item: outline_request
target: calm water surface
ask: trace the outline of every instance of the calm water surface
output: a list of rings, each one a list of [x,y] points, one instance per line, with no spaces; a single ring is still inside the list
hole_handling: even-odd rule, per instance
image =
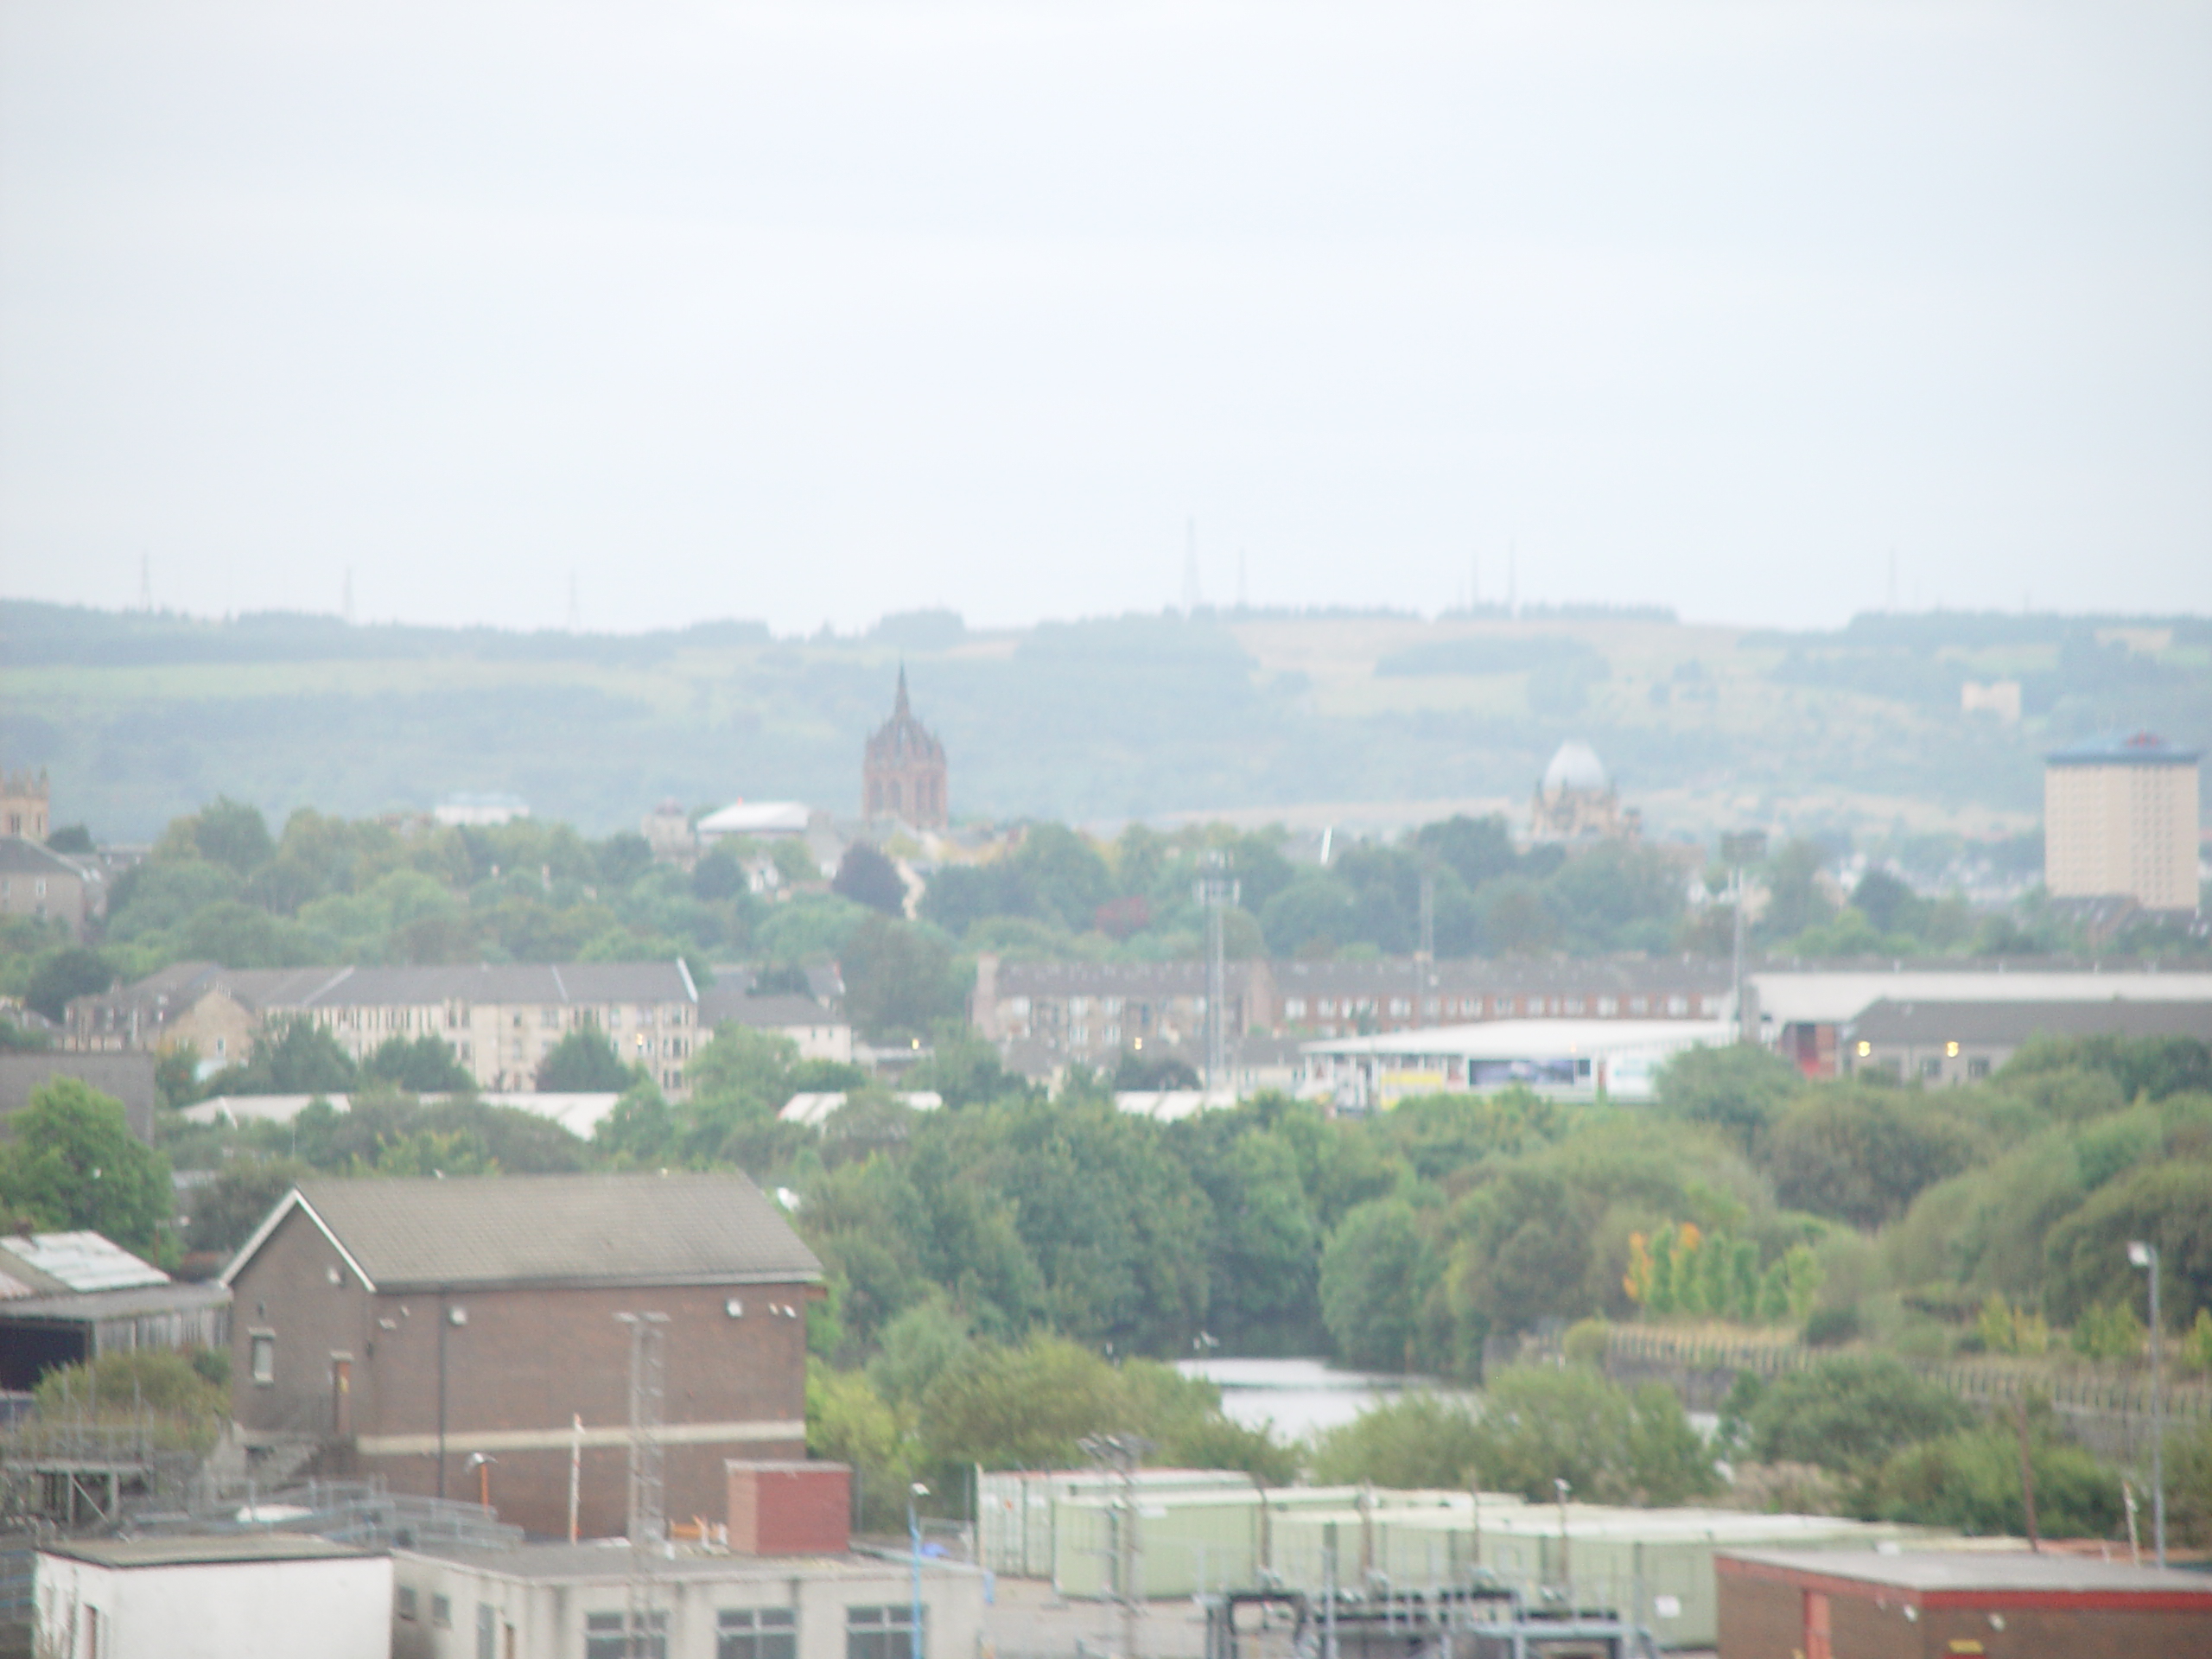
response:
[[[1369,1373],[1337,1369],[1318,1359],[1210,1358],[1179,1362],[1177,1368],[1185,1375],[1206,1378],[1221,1387],[1225,1414],[1239,1423],[1255,1427],[1272,1420],[1279,1438],[1295,1440],[1350,1421],[1368,1408],[1410,1389],[1434,1388],[1434,1379],[1415,1376]]]

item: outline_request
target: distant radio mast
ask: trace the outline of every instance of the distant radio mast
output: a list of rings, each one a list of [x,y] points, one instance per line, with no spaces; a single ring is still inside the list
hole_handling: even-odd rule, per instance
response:
[[[139,602],[141,610],[149,613],[152,611],[150,584],[150,563],[149,555],[142,553],[139,593]]]
[[[1194,614],[1201,601],[1194,516],[1186,523],[1186,551],[1183,582],[1183,608],[1186,616]]]
[[[341,620],[350,626],[354,622],[354,609],[353,573],[352,568],[348,565],[344,571],[341,593]]]
[[[576,573],[571,569],[568,580],[567,613],[567,630],[572,633],[581,632],[581,616]]]

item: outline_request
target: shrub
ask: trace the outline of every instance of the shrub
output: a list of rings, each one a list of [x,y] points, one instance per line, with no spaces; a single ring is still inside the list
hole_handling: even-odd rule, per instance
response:
[[[1752,1444],[1759,1460],[1811,1463],[1841,1471],[1874,1466],[1905,1444],[1963,1430],[1972,1421],[1967,1407],[1941,1388],[1923,1381],[1897,1359],[1883,1357],[1836,1356],[1808,1370],[1778,1378],[1751,1414]]]
[[[1841,1307],[1826,1307],[1815,1310],[1807,1319],[1802,1334],[1804,1343],[1809,1347],[1822,1348],[1840,1346],[1856,1338],[1861,1331],[1858,1307],[1853,1305]]]
[[[2113,1301],[2094,1306],[2085,1312],[2070,1333],[2070,1344],[2075,1351],[2093,1360],[2115,1360],[2143,1356],[2145,1352],[2146,1327],[2126,1302]],[[2200,1310],[2199,1324],[2212,1338],[2212,1315]]]

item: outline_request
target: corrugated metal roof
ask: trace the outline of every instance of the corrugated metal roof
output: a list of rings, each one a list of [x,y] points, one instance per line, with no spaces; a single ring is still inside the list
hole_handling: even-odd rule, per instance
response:
[[[768,1200],[741,1174],[673,1173],[666,1175],[556,1175],[436,1179],[319,1180],[302,1184],[298,1193],[378,1289],[529,1284],[665,1284],[817,1281],[821,1265]],[[229,1281],[247,1257],[244,1251],[224,1277]]]
[[[169,1284],[169,1276],[91,1230],[12,1236],[0,1239],[0,1252],[74,1293],[90,1293]]]

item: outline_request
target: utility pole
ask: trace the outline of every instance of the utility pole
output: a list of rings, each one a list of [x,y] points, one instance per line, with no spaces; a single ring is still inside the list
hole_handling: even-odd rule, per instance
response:
[[[660,1313],[618,1313],[614,1317],[628,1327],[630,1338],[629,1415],[630,1419],[627,1526],[632,1551],[632,1569],[628,1585],[626,1649],[630,1659],[646,1659],[652,1654],[653,1560],[664,1548],[666,1533],[663,1450],[659,1435],[665,1392],[665,1336],[670,1316]]]
[[[1733,982],[1737,1043],[1756,1039],[1756,1027],[1747,1036],[1745,1017],[1745,867],[1764,858],[1767,839],[1764,831],[1752,830],[1724,834],[1721,842],[1722,859],[1731,868],[1733,919]]]
[[[1203,908],[1205,924],[1206,986],[1204,1033],[1205,1049],[1205,1086],[1209,1092],[1223,1086],[1228,1073],[1224,1010],[1226,997],[1224,911],[1241,898],[1241,883],[1228,874],[1228,860],[1218,849],[1208,850],[1201,855],[1199,880],[1194,886],[1194,895]]]

